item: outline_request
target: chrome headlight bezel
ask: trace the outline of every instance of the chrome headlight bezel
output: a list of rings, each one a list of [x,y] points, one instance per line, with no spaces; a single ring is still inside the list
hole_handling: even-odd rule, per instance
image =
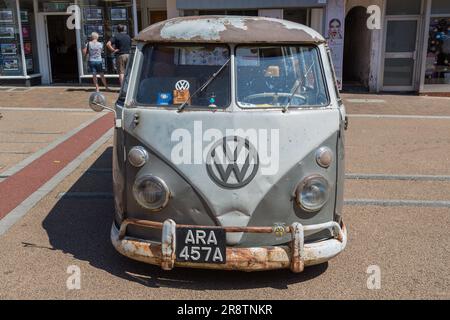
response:
[[[298,185],[295,193],[297,205],[299,205],[304,211],[309,212],[316,212],[322,209],[328,201],[330,194],[331,186],[327,179],[321,175],[316,174],[305,177]],[[325,191],[325,196],[323,201],[314,205],[306,204],[302,199],[302,194],[305,189],[312,184],[318,182],[322,185],[322,186]]]
[[[146,163],[147,163],[149,159],[149,155],[147,151],[144,147],[140,146],[134,146],[129,150],[128,155],[128,159],[129,163],[135,167],[141,167]]]
[[[163,209],[167,204],[169,200],[170,196],[170,191],[166,183],[160,178],[156,176],[150,175],[145,175],[136,179],[136,180],[133,186],[133,193],[134,197],[138,203],[140,205],[144,208],[153,211],[159,211]],[[143,199],[141,193],[140,189],[145,182],[150,182],[155,184],[159,186],[163,192],[163,194],[160,199],[159,199],[153,204]]]

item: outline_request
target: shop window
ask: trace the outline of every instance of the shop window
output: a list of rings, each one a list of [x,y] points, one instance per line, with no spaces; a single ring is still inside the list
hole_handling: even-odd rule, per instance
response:
[[[38,4],[38,10],[41,12],[66,12],[67,7],[71,4],[70,1],[56,0],[58,1],[39,1]]]
[[[450,1],[446,0],[434,0],[432,1],[431,10],[431,14],[436,14],[440,15],[445,14],[450,14]]]
[[[33,0],[20,0],[20,12],[24,53],[25,57],[26,73],[29,75],[39,73],[38,57],[37,44],[34,15],[33,4]]]
[[[414,32],[417,28],[417,21],[413,20],[409,21],[389,21],[387,25],[386,49],[386,52],[414,52],[416,45],[416,32]]]
[[[258,16],[258,10],[200,10],[197,15],[225,15],[244,16]]]
[[[425,84],[450,84],[450,17],[430,17],[428,48],[426,60]]]
[[[90,39],[91,32],[97,32],[99,35],[99,41],[104,44],[103,60],[104,68],[107,74],[115,74],[117,73],[115,61],[115,55],[107,50],[106,44],[117,31],[117,27],[120,23],[125,26],[125,32],[133,37],[134,32],[133,28],[132,9],[132,0],[126,1],[115,2],[95,0],[81,0],[79,3],[81,10],[81,42],[82,46],[86,45]],[[87,66],[87,62],[84,58],[83,68],[84,74],[89,74]]]
[[[420,14],[421,8],[421,4],[422,0],[388,0],[386,6],[386,15],[416,15]]]
[[[283,19],[305,25],[307,25],[308,9],[287,9],[283,10]]]
[[[23,67],[20,41],[19,18],[17,10],[16,0],[1,0],[0,3],[0,76],[23,76]]]

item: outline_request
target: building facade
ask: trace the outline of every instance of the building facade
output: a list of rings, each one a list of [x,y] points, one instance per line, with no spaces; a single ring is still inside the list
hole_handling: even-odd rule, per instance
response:
[[[118,24],[124,24],[129,35],[136,35],[138,30],[136,0],[105,1],[101,0],[48,1],[44,0],[0,0],[0,85],[7,85],[22,84],[27,85],[61,83],[77,83],[91,77],[87,69],[87,63],[83,57],[82,50],[88,40],[88,36],[94,31],[100,35],[99,40],[105,42],[116,32]],[[104,67],[109,77],[117,77],[115,67],[113,55],[105,51],[103,59]],[[80,25],[75,27],[75,19],[71,19],[73,5],[77,5],[80,10]]]
[[[386,91],[409,91],[425,93],[450,93],[450,0],[227,0],[120,0],[116,1],[96,0],[0,0],[0,85],[25,84],[79,83],[88,80],[91,76],[86,67],[86,62],[82,55],[82,49],[92,31],[99,32],[101,41],[105,42],[114,34],[118,24],[124,24],[132,37],[140,30],[154,23],[177,16],[219,14],[276,17],[308,25],[324,35],[328,40],[339,82],[343,85],[373,92]],[[68,29],[66,25],[69,15],[66,8],[75,4],[80,7],[81,28]],[[113,54],[104,52],[104,66],[109,78],[117,78]],[[368,25],[369,19],[374,25]]]
[[[372,92],[388,91],[417,92],[426,94],[435,93],[450,94],[450,1],[446,0],[347,0],[346,5],[344,59],[343,66],[344,70],[343,79],[344,83],[356,83]],[[371,5],[376,5],[381,9],[380,29],[370,29],[366,26],[368,14],[366,9]]]

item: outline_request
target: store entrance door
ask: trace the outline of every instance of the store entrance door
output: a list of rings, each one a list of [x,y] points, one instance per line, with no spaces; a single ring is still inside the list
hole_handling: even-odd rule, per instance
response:
[[[420,19],[415,17],[388,17],[386,22],[384,64],[383,85],[382,89],[386,91],[411,91],[415,90],[415,83],[417,56],[418,31]]]
[[[69,30],[66,26],[67,15],[46,15],[45,19],[47,30],[47,43],[49,59],[49,65],[52,83],[79,83],[79,78],[77,56],[77,47],[75,30]]]

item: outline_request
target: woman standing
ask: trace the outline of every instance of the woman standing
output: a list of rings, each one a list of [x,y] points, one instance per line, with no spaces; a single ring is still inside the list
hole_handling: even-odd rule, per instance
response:
[[[91,32],[91,41],[88,42],[86,46],[83,50],[83,54],[88,57],[88,66],[89,72],[93,73],[93,82],[95,86],[97,92],[99,92],[99,87],[98,83],[97,74],[99,74],[101,78],[106,90],[109,91],[104,74],[102,58],[103,47],[103,43],[98,41],[99,35],[95,32]]]

